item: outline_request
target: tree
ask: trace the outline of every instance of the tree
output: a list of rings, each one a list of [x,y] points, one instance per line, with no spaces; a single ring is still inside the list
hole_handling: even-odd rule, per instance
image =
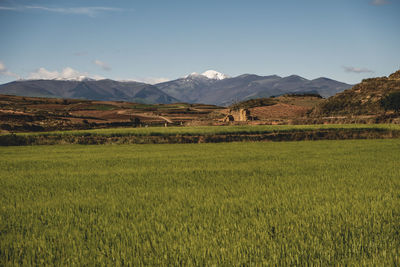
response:
[[[133,127],[138,127],[139,126],[141,122],[139,118],[137,117],[133,117],[135,118],[131,117],[130,120],[133,124],[135,126]]]
[[[396,91],[398,92],[393,92],[389,94],[381,100],[381,105],[384,109],[385,111],[389,110],[393,110],[398,113],[399,111],[400,113],[400,91]]]
[[[137,117],[135,117],[134,121],[135,127],[138,127],[139,126],[141,122],[139,118]]]

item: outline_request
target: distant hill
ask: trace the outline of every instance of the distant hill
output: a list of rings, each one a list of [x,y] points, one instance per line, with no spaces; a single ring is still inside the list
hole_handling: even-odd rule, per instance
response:
[[[381,100],[390,94],[396,92],[400,92],[400,70],[387,77],[383,77],[366,79],[361,82],[350,89],[329,98],[318,105],[312,113],[312,115],[319,116],[353,115],[375,115],[384,112],[384,108],[382,107]]]
[[[174,97],[190,103],[203,103],[221,105],[227,106],[233,103],[245,100],[282,95],[290,93],[312,93],[319,94],[324,97],[328,97],[351,87],[351,85],[326,78],[321,78],[310,80],[304,78],[296,75],[292,75],[287,77],[281,77],[276,75],[266,76],[260,76],[252,74],[246,74],[231,78],[218,73],[220,79],[211,79],[204,75],[194,74],[175,80],[154,85],[161,90]]]
[[[136,82],[123,82],[106,79],[102,80],[93,80],[87,79],[85,80],[24,80],[16,81],[0,85],[0,94],[4,94],[22,96],[40,97],[67,98],[84,99],[110,101],[125,101],[143,103],[156,103],[167,104],[181,101],[170,96],[156,87],[152,85]]]

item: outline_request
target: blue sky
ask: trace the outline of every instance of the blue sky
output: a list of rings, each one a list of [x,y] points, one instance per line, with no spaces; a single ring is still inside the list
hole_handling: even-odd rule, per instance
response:
[[[400,68],[400,0],[263,0],[168,1],[145,0],[141,1],[106,0],[102,1],[88,0],[71,1],[0,0],[0,83],[22,78],[70,77],[76,75],[153,82],[181,77],[190,73],[214,69],[232,76],[248,73],[285,76],[295,74],[311,79],[323,76],[350,83],[356,83],[367,77],[386,76]]]

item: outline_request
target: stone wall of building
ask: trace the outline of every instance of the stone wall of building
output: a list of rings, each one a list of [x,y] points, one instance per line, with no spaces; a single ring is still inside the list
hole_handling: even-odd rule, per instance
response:
[[[229,114],[224,118],[224,122],[236,121],[239,122],[245,122],[253,119],[250,115],[250,111],[247,109],[241,109],[237,110],[231,110]]]

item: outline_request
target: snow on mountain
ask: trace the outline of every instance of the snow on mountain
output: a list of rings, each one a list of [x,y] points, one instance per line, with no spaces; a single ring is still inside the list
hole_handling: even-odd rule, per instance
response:
[[[96,75],[92,75],[89,78],[89,74],[85,72],[81,72],[74,69],[70,67],[65,68],[60,71],[54,70],[55,71],[48,70],[42,67],[29,74],[30,75],[26,78],[29,80],[50,80],[73,81],[78,81],[95,80],[104,79],[104,78]]]
[[[49,79],[43,78],[37,77],[39,78],[25,78],[27,79],[21,78],[15,81],[17,82],[34,81],[40,80],[59,81],[76,81],[80,82],[85,81],[97,81],[105,79],[101,77],[97,78],[92,78],[85,76],[78,76],[76,77],[64,78],[60,77]]]
[[[205,78],[215,80],[222,80],[227,78],[231,78],[228,75],[218,72],[214,70],[207,70],[201,74],[194,72],[182,78],[185,78],[183,79],[192,78]]]
[[[202,75],[210,79],[222,80],[228,78],[229,78],[229,76],[222,73],[218,72],[214,70],[209,70],[205,71],[205,72],[200,75]]]
[[[184,77],[186,79],[187,78],[191,78],[202,77],[202,75],[197,73],[198,72],[194,72]]]
[[[81,75],[81,76],[66,78],[56,78],[52,80],[68,81],[89,81],[102,80],[100,79],[96,79]]]

